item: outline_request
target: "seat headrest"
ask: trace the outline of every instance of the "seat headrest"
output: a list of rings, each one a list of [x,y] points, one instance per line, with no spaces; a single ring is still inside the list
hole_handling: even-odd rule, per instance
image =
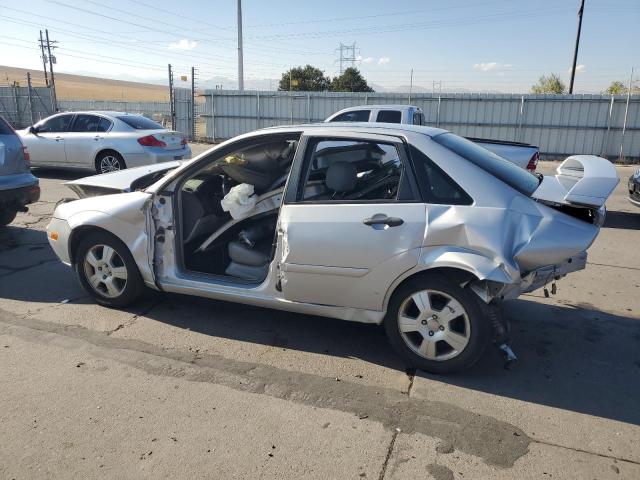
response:
[[[336,192],[343,193],[349,192],[355,188],[357,181],[357,171],[356,167],[353,163],[342,161],[333,162],[327,169],[325,179],[325,183],[328,188]]]

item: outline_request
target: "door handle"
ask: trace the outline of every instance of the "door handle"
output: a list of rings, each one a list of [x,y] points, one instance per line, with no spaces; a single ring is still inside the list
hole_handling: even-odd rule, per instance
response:
[[[400,226],[404,223],[403,219],[396,217],[389,217],[383,214],[377,214],[372,217],[363,219],[363,223],[368,226],[381,225],[386,225],[390,227]]]
[[[100,136],[95,136],[94,139],[96,141],[98,141],[102,139],[102,137]]]
[[[58,136],[53,138],[55,139],[54,140],[58,142],[58,141],[62,140],[62,137]]]

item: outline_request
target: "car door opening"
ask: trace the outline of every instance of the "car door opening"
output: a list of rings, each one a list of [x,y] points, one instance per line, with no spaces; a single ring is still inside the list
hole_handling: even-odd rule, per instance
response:
[[[189,177],[182,183],[179,192],[179,217],[184,268],[190,271],[228,277],[244,282],[259,283],[265,279],[275,250],[276,226],[281,200],[298,142],[299,134],[267,138],[223,155]],[[229,209],[228,205],[237,201],[231,189],[237,192],[239,186],[244,186],[245,200],[249,192],[253,193],[245,208]]]

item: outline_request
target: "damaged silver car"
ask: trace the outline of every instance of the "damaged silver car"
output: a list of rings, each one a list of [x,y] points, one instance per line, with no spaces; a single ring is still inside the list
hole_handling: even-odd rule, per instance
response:
[[[74,267],[83,286],[102,305],[120,307],[135,301],[145,287],[302,313],[383,325],[393,347],[410,365],[435,373],[459,372],[475,363],[491,341],[510,354],[506,341],[508,328],[501,314],[501,302],[539,288],[585,266],[586,251],[596,238],[605,216],[604,202],[619,181],[614,167],[604,158],[579,155],[566,158],[553,177],[532,174],[475,144],[447,131],[423,126],[333,123],[267,128],[224,142],[189,162],[168,163],[90,177],[67,183],[81,199],[59,204],[48,227],[49,244],[64,263]]]

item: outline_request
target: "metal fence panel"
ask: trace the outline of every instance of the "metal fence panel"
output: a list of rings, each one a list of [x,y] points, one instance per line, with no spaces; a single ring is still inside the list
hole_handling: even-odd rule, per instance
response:
[[[260,128],[286,124],[318,122],[339,110],[347,107],[369,104],[413,104],[423,109],[428,124],[450,130],[461,135],[531,143],[539,146],[542,153],[550,157],[562,157],[577,153],[601,155],[613,158],[620,156],[621,148],[627,158],[640,159],[640,97],[634,95],[630,99],[625,131],[623,136],[624,114],[627,100],[625,96],[590,95],[440,94],[413,94],[409,103],[408,94],[379,93],[292,92],[207,90],[201,115],[206,118],[206,137],[215,141],[225,139]]]
[[[0,87],[0,115],[4,117],[14,128],[19,129],[27,127],[50,115],[53,111],[51,95],[49,88],[45,87],[27,87],[9,86],[7,87]]]

